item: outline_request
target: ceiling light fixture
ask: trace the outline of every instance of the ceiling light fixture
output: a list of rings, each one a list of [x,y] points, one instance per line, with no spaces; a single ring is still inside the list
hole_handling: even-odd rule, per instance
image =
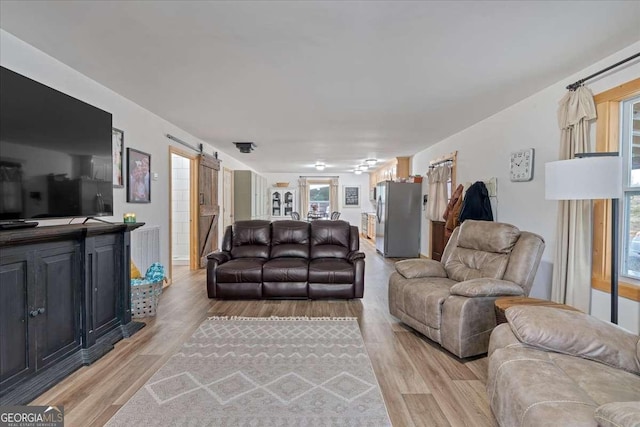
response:
[[[250,153],[255,149],[256,145],[255,143],[251,142],[233,142],[241,153]]]
[[[325,164],[321,162],[317,162],[315,165],[315,167],[318,171],[322,171],[324,170],[326,166]]]
[[[358,170],[359,169],[363,171],[366,171],[368,169],[369,165],[368,166],[365,162],[365,164],[362,164],[358,166]]]
[[[354,171],[355,174],[358,175],[362,174],[362,170],[360,170],[356,168]]]
[[[369,166],[373,166],[377,163],[377,159],[368,159],[364,161],[366,162],[365,163]]]

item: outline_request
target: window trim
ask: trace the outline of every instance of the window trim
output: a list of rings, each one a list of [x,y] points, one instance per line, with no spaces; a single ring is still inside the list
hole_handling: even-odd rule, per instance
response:
[[[453,151],[453,152],[430,161],[429,164],[430,166],[437,163],[450,160],[451,162],[451,176],[450,174],[451,187],[450,191],[446,200],[450,200],[453,191],[455,191],[457,182],[457,158],[458,150]],[[433,254],[434,239],[433,238],[433,225],[434,221],[430,219],[428,221],[429,239],[428,256],[420,255],[430,259]],[[428,186],[428,172],[425,172],[424,176],[426,177]]]
[[[620,129],[620,107],[621,101],[640,95],[640,77],[594,96],[597,114],[596,127],[596,152],[604,152],[619,151]],[[610,294],[611,248],[611,200],[594,200],[593,205],[592,288]],[[640,302],[640,286],[623,280],[618,280],[619,296]]]

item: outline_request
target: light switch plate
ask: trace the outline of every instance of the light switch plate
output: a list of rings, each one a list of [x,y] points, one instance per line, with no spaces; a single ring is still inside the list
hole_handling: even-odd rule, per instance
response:
[[[488,192],[489,197],[496,197],[497,195],[497,179],[498,178],[494,177],[487,180],[484,182]]]

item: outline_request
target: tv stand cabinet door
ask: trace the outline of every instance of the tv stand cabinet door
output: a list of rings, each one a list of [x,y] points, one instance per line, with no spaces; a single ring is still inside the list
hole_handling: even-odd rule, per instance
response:
[[[33,283],[35,275],[35,269],[33,265],[33,256],[29,262],[30,254],[22,248],[3,248],[0,266],[0,317],[0,391],[6,390],[12,385],[28,377],[35,372],[35,351],[29,349],[35,349],[35,332],[30,325],[28,314],[33,305],[33,295],[29,290],[29,283]]]
[[[39,313],[28,319],[37,326],[37,370],[42,369],[81,347],[80,325],[81,309],[80,303],[81,293],[81,257],[80,244],[75,241],[65,241],[41,245],[44,247],[36,252],[37,274],[35,289],[35,297],[36,305],[33,309]]]
[[[122,283],[121,266],[123,242],[121,234],[110,234],[87,238],[85,245],[86,272],[88,278],[87,283],[87,293],[91,299],[87,307],[91,307],[89,322],[90,341],[88,345],[92,345],[94,341],[123,323],[121,295]]]

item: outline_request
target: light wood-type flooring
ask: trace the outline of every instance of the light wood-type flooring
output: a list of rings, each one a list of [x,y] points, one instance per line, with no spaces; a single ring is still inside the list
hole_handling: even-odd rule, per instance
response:
[[[489,406],[485,389],[487,366],[486,356],[462,361],[422,336],[401,324],[389,314],[387,302],[388,277],[393,270],[393,260],[385,259],[378,254],[370,241],[362,240],[361,248],[366,254],[365,291],[363,300],[339,301],[276,300],[272,301],[220,301],[207,299],[205,284],[205,270],[191,271],[184,267],[174,267],[172,285],[166,289],[161,297],[157,317],[145,319],[146,326],[135,335],[116,344],[114,349],[92,365],[83,367],[31,403],[39,405],[64,405],[66,427],[101,426],[154,374],[192,333],[205,318],[212,315],[245,316],[353,316],[358,318],[365,344],[394,426],[496,426]]]

